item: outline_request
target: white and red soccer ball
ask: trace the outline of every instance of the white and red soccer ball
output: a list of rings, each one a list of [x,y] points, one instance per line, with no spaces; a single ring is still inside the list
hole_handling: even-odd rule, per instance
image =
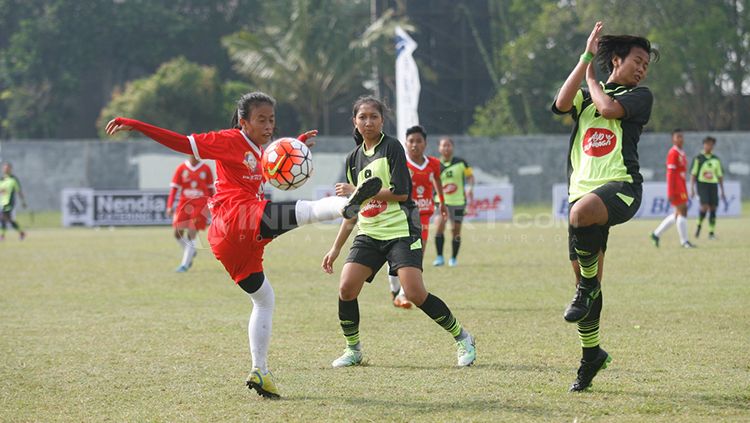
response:
[[[280,138],[267,146],[264,151],[261,160],[261,166],[264,178],[270,184],[276,188],[283,190],[292,190],[300,187],[308,180],[313,171],[312,155],[308,147],[303,142],[293,138]]]

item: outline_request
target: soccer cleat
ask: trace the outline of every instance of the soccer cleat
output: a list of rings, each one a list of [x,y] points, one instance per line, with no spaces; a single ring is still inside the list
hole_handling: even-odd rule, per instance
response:
[[[456,342],[457,352],[457,365],[460,367],[464,367],[471,366],[476,359],[476,355],[475,340],[470,334],[467,337],[461,340]]]
[[[714,233],[713,232],[709,232],[708,237],[709,240],[716,240],[716,237]]]
[[[188,267],[181,265],[175,269],[175,272],[178,273],[183,273],[187,272],[188,268]]]
[[[695,235],[696,240],[698,237],[699,239],[699,237],[701,230],[701,225],[697,225]]]
[[[405,295],[397,295],[393,300],[393,305],[400,308],[409,309],[412,307],[412,303],[406,299]]]
[[[579,283],[576,290],[576,293],[572,301],[566,309],[564,313],[564,319],[568,322],[575,323],[585,318],[589,314],[592,302],[598,297],[600,293],[601,285],[597,279],[594,286],[584,288],[583,283]]]
[[[580,392],[585,390],[590,387],[593,379],[600,370],[607,368],[612,359],[607,352],[600,348],[600,351],[596,358],[590,362],[587,362],[582,359],[581,364],[578,370],[576,379],[569,389],[569,392]]]
[[[454,257],[453,257],[449,259],[449,264],[448,262],[449,267],[456,267],[457,265],[457,259]]]
[[[697,246],[693,244],[688,241],[686,241],[682,244],[682,248],[690,249],[697,248]]]
[[[650,236],[650,238],[655,247],[659,248],[659,244],[660,238],[653,233],[651,233]]]
[[[265,375],[258,368],[254,368],[248,376],[246,380],[246,385],[250,390],[254,389],[257,393],[259,395],[265,398],[276,399],[280,398],[278,390],[274,381],[272,373],[269,370]]]
[[[349,198],[347,203],[341,211],[342,215],[345,219],[350,219],[358,214],[362,204],[369,199],[377,194],[382,189],[382,180],[377,177],[371,177],[362,182],[362,183]]]
[[[332,362],[332,367],[335,368],[347,367],[359,365],[361,364],[363,359],[363,355],[361,351],[352,349],[347,347],[344,351],[344,354]]]
[[[438,255],[434,261],[433,262],[433,266],[443,266],[445,263],[444,257],[442,255]]]

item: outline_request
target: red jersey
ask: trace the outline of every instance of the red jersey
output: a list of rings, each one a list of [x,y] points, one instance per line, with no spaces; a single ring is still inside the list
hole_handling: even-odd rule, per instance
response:
[[[178,191],[180,195],[180,200],[178,208],[183,206],[187,201],[202,198],[209,198],[213,193],[213,174],[209,166],[205,162],[200,162],[194,166],[189,161],[185,161],[177,167],[173,176],[170,186]],[[170,195],[167,206],[171,208],[173,204],[174,197]]]
[[[672,146],[668,153],[666,162],[667,172],[667,193],[668,197],[672,197],[683,192],[686,192],[686,183],[687,161],[686,155],[684,151],[676,146]]]
[[[407,155],[407,164],[412,180],[412,198],[416,203],[421,215],[432,215],[434,211],[434,180],[440,183],[440,175],[441,173],[440,162],[437,158],[424,156],[423,164],[419,165],[411,161]]]

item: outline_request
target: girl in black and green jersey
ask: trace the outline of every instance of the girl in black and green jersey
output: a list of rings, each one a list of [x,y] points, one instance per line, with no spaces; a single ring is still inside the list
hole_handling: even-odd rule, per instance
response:
[[[323,259],[322,268],[329,274],[333,272],[333,264],[356,222],[359,232],[354,241],[341,273],[339,289],[339,318],[347,344],[344,354],[332,363],[333,367],[346,367],[360,364],[363,360],[359,335],[359,308],[357,298],[366,281],[372,281],[378,270],[388,261],[390,272],[397,273],[406,297],[453,336],[457,344],[459,366],[470,366],[475,360],[476,355],[473,338],[461,325],[441,299],[427,292],[422,279],[422,260],[421,229],[418,209],[410,197],[412,189],[404,148],[398,140],[383,133],[384,105],[374,97],[362,97],[355,102],[353,109],[353,121],[357,146],[348,156],[346,162],[347,183],[336,184],[336,195],[342,195],[353,192],[363,181],[373,178],[381,178],[383,189],[360,208],[358,215],[351,219],[344,220],[332,247]]]
[[[602,305],[601,285],[598,275],[600,259],[602,264],[609,227],[630,220],[636,213],[640,205],[642,191],[637,146],[643,127],[650,119],[653,97],[648,88],[637,86],[646,76],[652,56],[658,60],[658,53],[644,37],[600,35],[603,25],[597,22],[588,39],[585,52],[562,86],[551,109],[558,114],[571,114],[574,122],[568,159],[569,189],[570,257],[577,259],[580,276],[574,299],[564,312],[565,321],[577,323],[583,354],[577,378],[569,390],[580,391],[587,389],[599,370],[605,368],[612,358],[599,346],[599,321]],[[597,81],[594,62],[610,73],[606,85]],[[585,78],[586,88],[580,88]]]

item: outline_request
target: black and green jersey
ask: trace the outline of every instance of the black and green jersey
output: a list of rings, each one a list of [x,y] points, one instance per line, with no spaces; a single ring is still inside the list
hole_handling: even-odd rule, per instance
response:
[[[569,201],[572,202],[608,182],[620,181],[639,184],[644,180],[639,172],[639,165],[637,147],[643,127],[649,120],[653,102],[653,95],[647,87],[629,87],[614,83],[603,84],[604,91],[624,108],[625,114],[621,119],[607,119],[601,116],[594,105],[588,90],[582,88],[575,96],[572,109],[566,112],[559,111],[553,102],[552,109],[555,114],[571,113],[575,124],[571,135],[568,159],[569,189]]]
[[[0,179],[0,207],[4,209],[10,208],[12,209],[14,207],[17,194],[21,189],[20,181],[13,175],[6,175],[4,178]]]
[[[348,182],[356,186],[366,179],[372,177],[379,177],[383,183],[383,187],[389,187],[394,194],[399,195],[408,194],[407,200],[402,202],[388,202],[377,200],[371,200],[360,209],[357,225],[360,233],[378,240],[389,240],[398,238],[414,236],[419,237],[421,233],[418,210],[411,198],[412,187],[410,174],[407,167],[405,151],[401,143],[396,139],[383,134],[378,144],[372,150],[366,151],[364,142],[348,155],[346,162],[346,173]]]
[[[465,186],[466,178],[472,175],[472,169],[465,160],[454,156],[451,160],[447,161],[440,159],[441,167],[441,178],[446,206],[466,206]]]
[[[701,183],[705,183],[718,184],[720,178],[723,178],[723,171],[721,161],[716,155],[702,153],[694,158],[691,170],[691,174],[696,177],[696,180]]]

